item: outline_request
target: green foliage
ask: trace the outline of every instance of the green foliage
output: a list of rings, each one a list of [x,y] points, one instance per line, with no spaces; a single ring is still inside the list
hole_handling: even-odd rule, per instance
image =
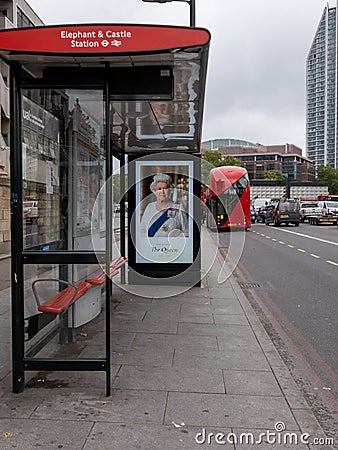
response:
[[[241,162],[236,158],[230,155],[226,155],[222,161],[221,167],[222,166],[241,166]]]
[[[239,160],[234,157],[230,155],[226,156],[222,160],[222,154],[218,151],[209,150],[202,153],[202,167],[201,174],[202,178],[201,179],[203,184],[208,185],[210,184],[209,173],[210,175],[210,170],[216,167],[227,166],[240,166],[241,164]]]
[[[318,184],[325,186],[328,186],[329,193],[332,194],[338,194],[338,169],[335,169],[329,166],[321,165],[319,165],[317,169],[317,180]]]
[[[264,179],[273,180],[282,180],[287,178],[288,177],[284,176],[280,170],[267,170],[269,171],[265,171],[263,174]]]
[[[210,164],[215,167],[223,166],[222,155],[219,151],[206,150],[208,151],[203,152],[202,155],[202,159]]]

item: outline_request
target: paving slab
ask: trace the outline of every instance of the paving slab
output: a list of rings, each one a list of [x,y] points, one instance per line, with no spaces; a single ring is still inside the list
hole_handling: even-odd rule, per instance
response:
[[[195,354],[204,350],[219,350],[216,336],[200,336],[190,335],[164,334],[138,333],[133,342],[133,347],[141,350],[146,347],[153,349],[155,351],[159,352],[168,347],[173,348],[176,350],[182,350],[184,349]]]
[[[201,314],[185,313],[179,313],[163,314],[159,311],[154,311],[152,310],[147,312],[144,318],[144,322],[153,321],[160,321],[171,320],[175,322],[181,322],[201,324],[201,323],[208,324],[214,324],[214,316],[210,313]]]
[[[196,313],[196,314],[207,313],[221,315],[230,315],[234,314],[243,316],[243,311],[241,307],[235,299],[227,299],[227,302],[223,302],[218,304],[214,304],[213,301],[209,302],[205,302],[202,304],[192,304],[186,303],[181,305],[181,312]]]
[[[224,302],[224,299],[228,299],[234,298],[234,292],[232,287],[225,287],[221,286],[219,287],[210,287],[209,290],[209,295],[211,300],[215,299],[219,299],[221,298]]]
[[[134,366],[122,366],[113,383],[113,388],[120,389],[162,390],[167,391],[196,392],[202,392],[225,393],[222,371],[218,369],[205,369],[202,371],[196,368],[182,368],[178,367],[168,368],[164,367]]]
[[[142,321],[147,313],[147,309],[146,309],[139,311],[134,310],[130,308],[128,309],[130,310],[123,310],[122,308],[118,309],[118,308],[113,311],[112,316],[111,323],[121,320],[129,320]]]
[[[135,424],[131,425],[123,424],[112,424],[96,423],[91,431],[89,438],[83,450],[103,449],[136,450],[198,450],[204,447],[201,444],[196,442],[195,437],[201,432],[200,428],[181,425],[175,422],[169,425],[145,425]],[[206,432],[212,434],[219,432],[230,433],[230,429],[223,428],[218,430],[211,428],[207,428]],[[206,448],[215,450],[220,448],[219,444],[212,441]],[[234,450],[234,446],[230,444],[225,447],[230,450]]]
[[[118,351],[119,349],[130,348],[131,345],[137,333],[130,332],[118,331],[113,331],[110,333],[111,339],[111,346],[113,351]],[[91,327],[84,327],[82,333],[77,336],[77,340],[85,344],[98,345],[105,343],[105,332],[101,331],[93,333]]]
[[[89,392],[94,396],[105,397],[106,391],[105,392],[106,374],[102,371],[98,372],[94,371],[87,372],[83,371],[60,371],[50,372],[43,371],[39,372],[26,372],[26,387],[23,394],[10,394],[19,399],[28,394],[32,396],[49,398],[52,394],[52,398],[68,396],[72,394],[86,394]],[[114,379],[120,369],[120,365],[111,365],[111,378]]]
[[[279,386],[275,377],[270,371],[252,370],[223,370],[223,376],[227,394],[242,395],[249,395],[253,396],[256,395],[260,396],[283,397],[283,393]]]
[[[228,350],[217,350],[215,351],[207,349],[184,349],[176,350],[173,361],[174,367],[194,367],[203,369],[208,367],[229,370],[250,370],[254,373],[257,371],[272,371],[262,351],[257,350],[252,352],[250,348],[245,347],[237,351],[233,351],[233,345],[231,345]]]
[[[10,393],[5,396],[1,397],[0,408],[0,418],[17,418],[26,419],[30,418],[32,414],[41,402],[41,398],[33,395],[29,392],[25,392],[19,396],[15,394]]]
[[[168,424],[174,420],[178,420],[190,425],[198,426],[227,427],[239,427],[272,429],[277,421],[282,421],[286,426],[288,430],[300,430],[284,398],[282,397],[238,395],[227,395],[207,393],[190,393],[170,392],[168,398],[168,403],[165,418],[165,423]]]
[[[235,325],[250,326],[246,317],[242,315],[238,314],[215,314],[214,312],[213,316],[214,322],[217,325]]]
[[[178,323],[174,322],[160,321],[162,322],[154,321],[146,321],[126,320],[118,319],[111,321],[111,331],[122,331],[140,333],[167,333],[176,334],[177,332]]]
[[[174,349],[170,348],[163,349],[161,352],[154,351],[152,348],[146,348],[141,351],[138,349],[127,349],[117,352],[112,352],[111,360],[113,364],[127,365],[138,366],[149,366],[153,367],[157,366],[162,367],[171,367],[174,355]]]
[[[41,401],[39,405],[34,411],[32,418],[44,420],[52,420],[64,421],[74,419],[81,421],[139,423],[163,424],[167,396],[165,392],[132,390],[121,390],[119,391],[114,391],[110,397],[104,397],[98,398],[97,396],[85,394],[76,394],[60,395],[56,398],[47,398]]]
[[[179,323],[178,326],[178,334],[204,336],[208,336],[210,335],[217,336],[225,340],[228,338],[240,336],[245,339],[257,344],[255,336],[251,328],[246,326],[231,324],[223,325],[225,324],[215,324],[211,325],[207,324],[197,324]]]
[[[9,434],[9,438],[1,438],[1,450],[15,449],[30,450],[38,448],[45,449],[81,450],[85,444],[92,428],[93,424],[89,422],[82,422],[73,420],[57,421],[51,420],[19,419],[15,418],[9,419],[0,419],[0,428],[2,431],[2,435]]]

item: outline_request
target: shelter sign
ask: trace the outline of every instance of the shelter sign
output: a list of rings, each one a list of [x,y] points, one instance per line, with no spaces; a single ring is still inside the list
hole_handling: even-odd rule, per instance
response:
[[[210,35],[205,29],[192,29],[172,27],[147,26],[147,33],[143,25],[112,24],[114,25],[96,25],[68,25],[56,26],[9,30],[1,34],[0,48],[4,50],[43,53],[121,53],[126,53],[166,50],[173,48],[184,48],[194,45],[202,45],[208,43]],[[154,32],[157,38],[154,39]]]

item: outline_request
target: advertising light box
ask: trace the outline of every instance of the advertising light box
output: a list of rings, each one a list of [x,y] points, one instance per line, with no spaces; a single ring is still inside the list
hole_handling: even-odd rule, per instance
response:
[[[136,207],[134,215],[135,227],[135,237],[136,263],[144,263],[189,264],[193,263],[193,161],[173,161],[147,160],[145,161],[137,161],[135,166],[136,176]]]

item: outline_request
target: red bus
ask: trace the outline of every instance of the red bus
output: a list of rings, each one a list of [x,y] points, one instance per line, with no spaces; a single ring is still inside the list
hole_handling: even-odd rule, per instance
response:
[[[250,184],[248,174],[245,168],[234,166],[225,166],[215,168],[210,171],[210,187],[207,191],[207,204],[208,208],[207,217],[207,226],[212,229],[224,230],[232,228],[247,229],[251,227],[250,212]]]

